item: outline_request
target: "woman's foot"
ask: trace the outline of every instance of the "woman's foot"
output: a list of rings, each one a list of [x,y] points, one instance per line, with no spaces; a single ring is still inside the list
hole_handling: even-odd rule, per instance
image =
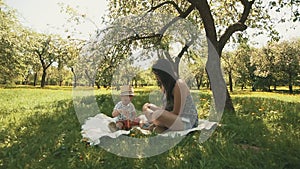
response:
[[[155,125],[147,122],[144,123],[140,123],[140,127],[141,129],[150,130],[151,125]]]
[[[159,134],[164,132],[168,129],[166,127],[156,126],[152,129],[152,132],[158,133]]]
[[[118,129],[115,122],[111,122],[108,124],[108,128],[109,128],[111,132],[116,132]]]

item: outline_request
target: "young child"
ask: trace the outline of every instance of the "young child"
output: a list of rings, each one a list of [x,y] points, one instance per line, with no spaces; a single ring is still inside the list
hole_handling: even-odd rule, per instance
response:
[[[117,131],[118,130],[123,129],[127,130],[131,128],[133,124],[134,125],[137,125],[139,120],[136,117],[136,112],[135,107],[131,102],[134,96],[134,92],[132,86],[126,85],[125,86],[121,86],[121,92],[120,97],[121,101],[118,102],[115,106],[112,113],[112,117],[114,117],[115,122],[113,122],[109,123],[109,129],[113,132]]]

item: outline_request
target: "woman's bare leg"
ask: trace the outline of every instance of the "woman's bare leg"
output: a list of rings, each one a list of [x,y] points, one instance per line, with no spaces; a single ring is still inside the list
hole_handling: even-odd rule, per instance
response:
[[[184,125],[179,117],[179,116],[167,111],[163,110],[157,110],[159,111],[155,111],[152,116],[153,120],[153,123],[156,125],[169,128],[171,130],[182,130],[184,129]]]

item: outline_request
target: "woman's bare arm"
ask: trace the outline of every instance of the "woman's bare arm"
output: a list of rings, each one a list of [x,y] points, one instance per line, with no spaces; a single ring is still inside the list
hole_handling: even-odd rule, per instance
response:
[[[154,111],[158,110],[163,109],[159,107],[154,104],[150,104],[152,103],[148,104],[148,108],[152,110],[153,111]]]
[[[186,84],[183,80],[179,79],[176,83],[174,87],[173,93],[174,97],[174,105],[173,110],[172,112],[177,115],[181,114],[180,113],[183,109],[183,107],[185,104],[187,93],[189,92]]]

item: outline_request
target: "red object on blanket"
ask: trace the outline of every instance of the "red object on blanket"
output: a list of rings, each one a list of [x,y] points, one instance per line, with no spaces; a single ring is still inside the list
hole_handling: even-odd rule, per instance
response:
[[[122,122],[123,124],[123,128],[121,128],[125,130],[129,130],[134,126],[139,126],[139,121],[141,120],[137,118],[137,119],[132,120],[134,121],[130,120],[123,120],[118,122]]]

